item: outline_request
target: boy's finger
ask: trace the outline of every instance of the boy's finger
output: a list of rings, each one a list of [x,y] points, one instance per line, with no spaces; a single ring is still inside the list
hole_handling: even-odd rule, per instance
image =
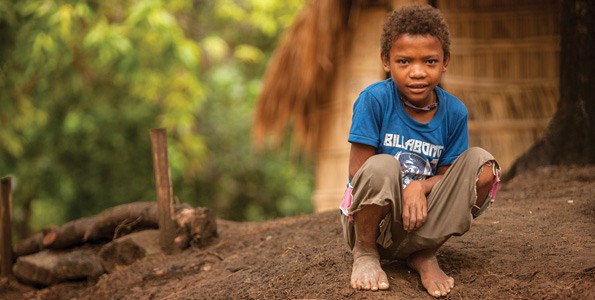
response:
[[[416,224],[417,220],[416,215],[416,210],[413,206],[409,208],[409,214],[407,231],[412,231],[416,229]]]
[[[403,223],[403,227],[405,231],[409,231],[408,226],[409,228],[409,219],[410,221],[409,215],[409,211],[406,209],[404,209],[402,216]]]
[[[424,209],[422,205],[417,211],[416,229],[420,228],[424,223],[425,221],[424,213]]]

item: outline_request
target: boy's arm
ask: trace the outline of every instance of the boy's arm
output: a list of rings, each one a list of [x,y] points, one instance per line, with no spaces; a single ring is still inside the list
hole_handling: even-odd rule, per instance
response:
[[[439,167],[435,175],[425,180],[419,180],[413,181],[407,186],[403,192],[403,206],[402,217],[404,230],[409,231],[407,232],[413,231],[419,228],[425,223],[427,216],[427,199],[426,197],[430,192],[436,183],[441,180],[448,169],[450,165]]]
[[[349,164],[349,176],[350,180],[351,180],[367,159],[372,156],[376,153],[376,148],[368,145],[357,143],[352,143],[351,146]]]

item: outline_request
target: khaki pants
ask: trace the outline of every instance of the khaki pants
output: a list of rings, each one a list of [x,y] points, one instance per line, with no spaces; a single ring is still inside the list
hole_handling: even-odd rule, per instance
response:
[[[427,198],[428,215],[426,221],[422,227],[412,232],[407,232],[403,229],[402,220],[402,184],[400,166],[399,162],[392,156],[384,154],[375,155],[369,158],[355,175],[352,181],[353,191],[353,201],[348,211],[349,216],[360,210],[367,205],[391,206],[390,212],[379,224],[380,234],[376,242],[380,245],[379,252],[382,259],[405,259],[411,254],[420,250],[439,247],[453,235],[460,236],[469,230],[473,218],[471,211],[477,197],[476,184],[481,167],[488,162],[494,162],[494,172],[497,172],[497,164],[493,156],[483,149],[475,147],[469,149],[459,156],[445,174],[442,180],[435,185]],[[350,248],[353,248],[355,241],[355,230],[354,225],[347,216],[341,214],[344,236]]]

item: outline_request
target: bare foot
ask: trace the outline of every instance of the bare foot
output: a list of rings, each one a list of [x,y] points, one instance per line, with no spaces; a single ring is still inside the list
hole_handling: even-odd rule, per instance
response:
[[[454,279],[446,274],[444,272],[440,267],[436,258],[434,250],[423,250],[413,254],[408,260],[409,266],[415,270],[420,274],[421,280],[423,285],[431,296],[436,297],[446,296],[454,286]]]
[[[363,290],[370,290],[374,291],[379,290],[385,290],[389,288],[388,280],[386,274],[382,269],[378,257],[374,255],[363,254],[356,257],[354,255],[354,260],[352,269],[351,284],[353,288]]]

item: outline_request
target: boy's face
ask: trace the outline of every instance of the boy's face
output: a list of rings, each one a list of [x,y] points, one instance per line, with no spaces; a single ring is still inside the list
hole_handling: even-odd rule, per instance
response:
[[[404,34],[394,40],[389,55],[389,61],[383,55],[382,58],[385,72],[390,72],[390,75],[397,86],[399,93],[416,106],[424,106],[435,102],[433,90],[440,82],[442,75],[446,70],[450,59],[449,54],[445,57],[441,42],[437,38],[427,35],[416,35]]]

